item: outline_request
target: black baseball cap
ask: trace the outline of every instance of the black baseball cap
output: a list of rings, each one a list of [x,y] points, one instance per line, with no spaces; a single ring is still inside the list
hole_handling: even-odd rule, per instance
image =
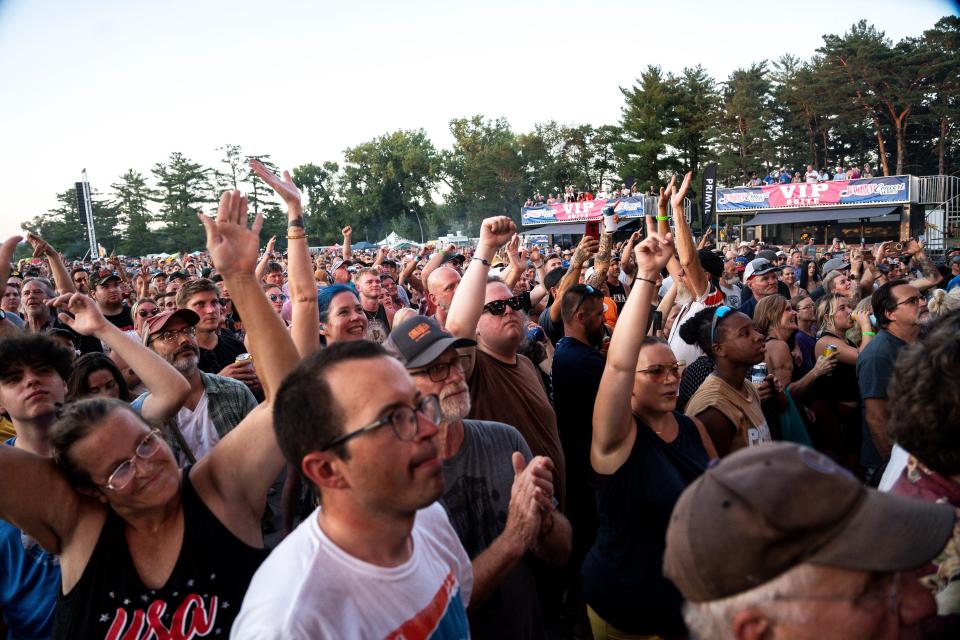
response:
[[[101,286],[112,280],[122,281],[119,275],[115,273],[109,273],[102,275],[97,279],[94,286]]]
[[[470,347],[477,345],[473,339],[458,338],[443,330],[435,319],[426,316],[416,315],[406,320],[392,330],[388,340],[384,345],[390,353],[399,359],[407,369],[417,369],[428,365],[450,348]]]

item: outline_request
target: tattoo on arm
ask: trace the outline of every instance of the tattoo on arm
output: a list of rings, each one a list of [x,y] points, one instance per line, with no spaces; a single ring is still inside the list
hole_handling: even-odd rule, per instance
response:
[[[304,223],[302,215],[297,215],[294,219],[289,221],[288,224],[289,227],[295,227],[304,228]]]
[[[602,233],[600,239],[598,252],[594,259],[594,263],[595,269],[588,283],[595,288],[599,288],[606,278],[606,274],[609,267],[609,263],[612,245],[612,234]],[[600,270],[599,265],[607,265],[605,269]]]

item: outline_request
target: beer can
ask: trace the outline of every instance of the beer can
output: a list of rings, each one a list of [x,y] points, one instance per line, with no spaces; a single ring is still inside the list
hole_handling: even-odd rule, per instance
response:
[[[762,362],[753,366],[751,370],[751,381],[753,384],[758,386],[763,383],[767,375],[767,365]]]
[[[829,357],[838,351],[838,346],[830,344],[823,350],[822,354],[825,358]]]

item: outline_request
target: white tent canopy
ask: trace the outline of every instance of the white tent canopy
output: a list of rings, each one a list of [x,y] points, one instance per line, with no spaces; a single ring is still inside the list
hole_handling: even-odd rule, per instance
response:
[[[379,246],[387,246],[391,248],[399,248],[415,246],[419,246],[419,243],[411,240],[400,237],[396,232],[390,232],[386,238],[376,243]]]

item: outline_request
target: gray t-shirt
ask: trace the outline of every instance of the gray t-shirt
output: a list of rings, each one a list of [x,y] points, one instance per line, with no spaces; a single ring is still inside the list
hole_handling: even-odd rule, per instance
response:
[[[519,431],[513,427],[499,422],[464,419],[464,441],[456,455],[443,463],[443,474],[446,488],[440,502],[446,510],[451,523],[471,560],[487,549],[505,528],[514,477],[512,453],[519,450],[528,462],[532,457],[531,451]],[[507,575],[485,603],[476,608],[470,615],[471,637],[476,638],[545,638],[531,556],[527,554]]]

